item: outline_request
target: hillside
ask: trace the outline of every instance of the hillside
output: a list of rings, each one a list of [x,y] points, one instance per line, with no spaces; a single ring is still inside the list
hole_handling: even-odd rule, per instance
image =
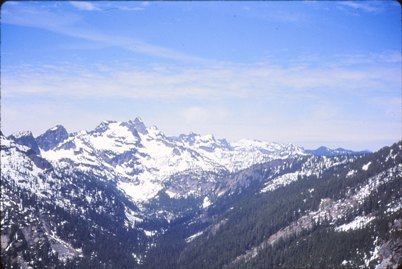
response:
[[[396,268],[402,262],[402,180],[402,141],[373,153],[362,154],[350,152],[329,156],[309,154],[300,147],[252,140],[243,140],[233,143],[209,135],[205,136],[193,134],[168,137],[155,127],[147,127],[138,119],[127,122],[103,122],[95,130],[69,133],[60,125],[35,138],[30,132],[21,132],[7,137],[1,135],[1,258],[4,268],[357,268]]]

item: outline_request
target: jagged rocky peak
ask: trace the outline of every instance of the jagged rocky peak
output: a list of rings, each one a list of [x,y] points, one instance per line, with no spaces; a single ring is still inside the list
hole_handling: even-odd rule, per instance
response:
[[[306,154],[302,147],[300,147],[294,144],[290,143],[284,146],[287,147],[290,152],[292,152],[303,155],[304,154]]]
[[[28,147],[31,149],[38,155],[40,154],[40,150],[38,146],[38,144],[33,135],[31,131],[20,131],[22,132],[17,132],[9,136],[8,138],[14,141],[15,141],[15,143]]]
[[[13,140],[24,137],[33,136],[31,131],[19,131],[14,133],[9,136],[9,139],[15,139]]]
[[[111,124],[116,123],[118,122],[116,121],[108,120],[104,120],[106,121],[102,121],[98,126],[96,126],[94,130],[89,133],[95,134],[98,133],[98,134],[102,134],[103,133],[109,129]]]
[[[191,132],[187,135],[188,134],[180,134],[178,138],[180,140],[188,143],[191,145],[195,143],[199,143],[202,142],[204,143],[217,141],[216,140],[214,136],[215,135],[210,134],[202,135],[197,133]]]
[[[216,141],[215,140],[215,138],[213,134],[206,134],[208,135],[204,135],[200,137],[200,140],[204,142]]]
[[[129,120],[128,122],[124,122],[123,125],[129,128],[130,131],[135,132],[135,131],[142,134],[146,134],[147,132],[147,128],[146,126],[140,117],[137,117],[133,120]]]
[[[104,121],[99,124],[94,130],[89,132],[92,135],[102,135],[108,132],[117,132],[121,131],[121,127],[124,127],[130,131],[135,137],[139,137],[139,134],[145,135],[148,134],[148,129],[142,120],[138,117],[137,117],[133,120],[131,120],[123,122],[110,120]]]
[[[233,150],[233,148],[229,142],[230,141],[228,141],[224,138],[220,139],[217,139],[218,143],[223,147],[229,150]]]
[[[177,140],[189,143],[190,145],[194,144],[195,141],[197,137],[201,137],[199,136],[201,135],[193,132],[188,133],[190,134],[181,134],[177,137],[175,137],[176,139]]]
[[[232,149],[232,147],[229,142],[225,139],[216,139],[214,135],[212,134],[201,135],[201,134],[191,132],[188,134],[181,134],[177,137],[173,137],[174,140],[177,141],[181,142],[190,146],[207,146],[223,148],[230,150]]]
[[[56,147],[69,137],[69,135],[66,129],[61,125],[56,125],[56,126],[48,130],[44,133],[36,138],[37,143],[40,148],[46,151],[53,149]]]
[[[159,130],[157,126],[153,125],[147,128],[147,134],[149,137],[149,138],[157,140],[162,140],[166,142],[169,141],[169,137],[168,139],[165,134],[160,130]]]

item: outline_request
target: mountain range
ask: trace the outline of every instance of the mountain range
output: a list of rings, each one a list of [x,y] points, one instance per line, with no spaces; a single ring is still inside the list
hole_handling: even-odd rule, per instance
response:
[[[361,151],[354,151],[342,148],[339,148],[333,149],[323,146],[320,147],[314,150],[308,150],[310,149],[305,150],[305,152],[311,154],[321,156],[331,156],[346,155],[350,154],[351,155],[359,155],[368,154],[371,152],[367,150]]]
[[[235,142],[195,133],[167,136],[155,126],[148,127],[137,118],[126,122],[104,121],[93,130],[70,133],[60,124],[35,137],[28,131],[16,133],[7,137],[1,133],[1,261],[5,268],[341,268],[397,268],[402,262],[402,205],[402,141],[373,153],[321,147],[316,150],[307,150],[292,144],[271,143],[245,139]]]

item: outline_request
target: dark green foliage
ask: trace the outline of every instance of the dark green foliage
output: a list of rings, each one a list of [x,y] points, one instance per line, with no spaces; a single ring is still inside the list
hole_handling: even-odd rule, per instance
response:
[[[219,200],[208,210],[210,225],[203,234],[190,243],[185,244],[179,231],[173,231],[177,240],[172,240],[172,245],[180,242],[168,255],[157,258],[158,263],[149,263],[143,268],[158,268],[156,264],[169,264],[168,268],[355,268],[363,264],[364,255],[369,256],[373,248],[373,241],[377,236],[383,240],[389,240],[390,224],[398,215],[383,214],[387,204],[402,197],[401,179],[395,176],[387,175],[389,182],[381,186],[369,195],[356,211],[351,212],[345,219],[337,221],[337,225],[351,221],[358,215],[376,214],[377,218],[373,221],[366,228],[341,232],[334,231],[334,226],[324,219],[319,224],[315,223],[311,229],[307,229],[299,233],[280,239],[271,246],[266,247],[255,257],[247,262],[232,263],[235,259],[254,247],[259,245],[271,235],[290,224],[308,212],[317,210],[323,198],[329,198],[336,200],[344,198],[348,194],[352,194],[370,178],[386,171],[389,168],[402,163],[402,156],[399,143],[373,154],[364,156],[349,164],[336,166],[324,171],[320,177],[314,176],[303,177],[284,188],[280,188],[268,193],[256,193],[262,186],[261,182],[256,181],[247,188],[238,191],[229,196],[224,196]],[[156,249],[155,253],[162,254],[164,250],[168,249],[168,245]],[[351,177],[345,177],[352,170],[360,171]],[[391,149],[398,154],[393,158],[388,158]],[[367,162],[372,162],[366,171],[361,169]],[[295,167],[300,168],[300,163],[295,163]],[[220,229],[213,229],[220,223]],[[292,172],[291,168],[284,172]],[[313,194],[308,191],[314,189]],[[393,235],[397,238],[402,235]],[[348,262],[342,265],[343,260]],[[176,253],[176,248],[180,253]]]

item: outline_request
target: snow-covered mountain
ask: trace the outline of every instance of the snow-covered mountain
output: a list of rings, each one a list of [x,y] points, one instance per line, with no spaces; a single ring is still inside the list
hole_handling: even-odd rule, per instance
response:
[[[68,135],[67,131],[63,126],[59,125],[56,126],[48,130],[40,136],[36,137],[36,141],[40,148],[43,150],[47,151],[52,149],[56,147],[62,142],[67,139],[69,135]]]
[[[115,250],[124,261],[128,256],[132,259],[131,263],[136,264],[131,254],[144,252],[146,236],[143,224],[147,218],[139,212],[137,207],[116,189],[114,185],[95,177],[90,177],[76,171],[68,169],[58,169],[31,149],[1,135],[1,201],[0,205],[1,223],[1,265],[7,268],[50,268],[75,267],[73,259],[90,259],[102,254],[102,241],[111,246],[110,254]],[[120,239],[115,238],[118,233]],[[90,247],[92,252],[87,253]]]
[[[301,148],[291,144],[286,145],[252,140],[241,140],[234,143],[230,143],[224,139],[217,139],[212,135],[201,135],[192,133],[175,137],[168,137],[155,126],[148,127],[138,118],[137,118],[126,122],[108,121],[103,122],[92,131],[82,131],[68,135],[65,129],[61,126],[56,126],[37,138],[41,156],[57,166],[73,169],[103,177],[116,182],[119,188],[123,191],[135,202],[145,202],[154,197],[162,189],[164,184],[171,176],[190,171],[194,173],[215,172],[235,172],[255,164],[272,160],[307,155]]]
[[[335,156],[322,156],[311,154],[297,146],[251,140],[241,140],[233,143],[208,135],[190,134],[171,137],[164,134],[154,126],[148,127],[139,118],[127,122],[105,121],[93,130],[70,133],[59,125],[34,138],[31,132],[21,132],[5,137],[0,131],[1,157],[1,261],[6,268],[277,268],[396,268],[402,261],[401,212],[402,141],[371,154],[353,154],[339,151]],[[337,243],[338,249],[322,238],[328,238]],[[316,257],[311,257],[309,250],[322,253]],[[321,255],[328,258],[324,261],[320,260]]]
[[[9,138],[17,143],[17,144],[25,146],[29,148],[34,151],[35,154],[40,154],[40,150],[36,140],[35,139],[31,131],[22,131],[22,132],[18,132],[14,134],[10,135],[10,137]]]

